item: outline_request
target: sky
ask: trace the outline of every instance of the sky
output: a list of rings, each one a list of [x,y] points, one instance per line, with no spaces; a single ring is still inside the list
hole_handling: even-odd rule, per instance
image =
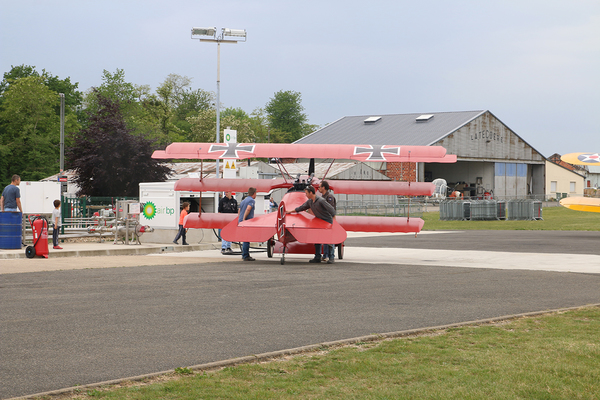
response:
[[[3,74],[19,64],[32,65],[62,79],[69,77],[83,92],[102,83],[102,71],[124,70],[126,81],[156,89],[171,73],[192,78],[192,88],[217,92],[217,45],[191,38],[191,27],[247,29],[247,42],[221,45],[221,107],[241,108],[248,113],[267,104],[278,90],[299,91],[309,123],[323,126],[346,116],[488,110],[544,156],[574,152],[600,152],[600,0],[453,0],[385,1],[269,0],[217,1],[195,0],[0,0],[0,70]]]

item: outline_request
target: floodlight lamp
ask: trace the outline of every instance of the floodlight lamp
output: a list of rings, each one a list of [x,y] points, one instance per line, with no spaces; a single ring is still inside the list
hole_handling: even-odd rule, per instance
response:
[[[195,27],[191,29],[192,36],[210,36],[214,37],[217,31],[216,27]]]
[[[223,28],[223,35],[226,36],[237,37],[246,38],[246,30],[244,29],[237,29]]]

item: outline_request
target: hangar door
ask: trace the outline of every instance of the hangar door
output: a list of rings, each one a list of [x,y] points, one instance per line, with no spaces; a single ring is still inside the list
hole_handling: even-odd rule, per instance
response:
[[[494,196],[511,198],[527,196],[528,192],[527,185],[527,164],[519,163],[497,163],[495,165],[495,173]]]

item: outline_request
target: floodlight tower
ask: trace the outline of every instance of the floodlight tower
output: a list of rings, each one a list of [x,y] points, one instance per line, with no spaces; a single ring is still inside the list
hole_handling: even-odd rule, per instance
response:
[[[247,37],[246,30],[244,29],[237,29],[223,28],[219,34],[216,27],[210,27],[206,28],[200,27],[194,27],[191,31],[191,39],[200,39],[200,42],[208,42],[217,43],[217,88],[216,111],[216,143],[220,143],[220,43],[236,43],[239,41],[245,42]],[[218,179],[220,176],[220,170],[219,161],[217,158],[216,163],[216,173]]]

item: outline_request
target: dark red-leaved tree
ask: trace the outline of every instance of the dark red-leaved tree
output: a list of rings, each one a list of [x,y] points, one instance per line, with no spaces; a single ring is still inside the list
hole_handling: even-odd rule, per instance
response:
[[[127,128],[123,117],[120,111],[119,103],[107,97],[98,94],[98,110],[90,114],[87,126],[76,134],[74,138],[74,145],[67,151],[67,157],[70,162],[70,167],[76,171],[75,181],[81,189],[77,195],[98,196],[124,196],[137,197],[139,193],[139,182],[163,182],[171,171],[168,167],[162,164],[160,160],[152,159],[153,142],[140,136],[133,135],[131,130]]]

